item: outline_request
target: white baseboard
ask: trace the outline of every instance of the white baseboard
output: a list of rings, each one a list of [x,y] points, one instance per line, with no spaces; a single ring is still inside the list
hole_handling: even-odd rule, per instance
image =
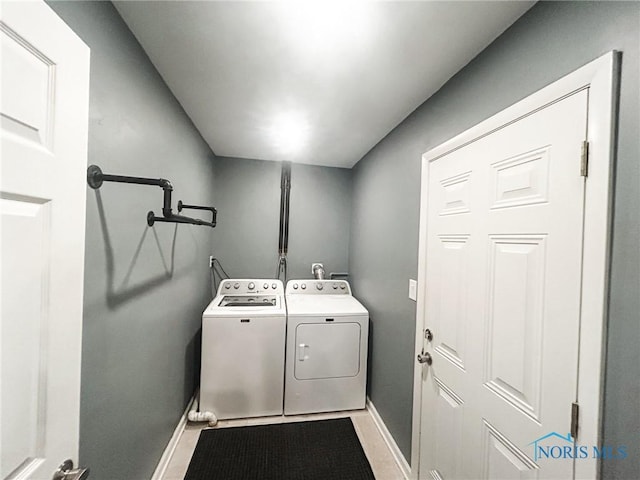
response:
[[[189,412],[192,408],[196,399],[197,391],[188,404],[174,431],[174,432],[167,445],[151,478],[151,480],[162,480],[174,452],[187,423],[187,417]]]
[[[366,404],[368,409],[375,424],[392,454],[403,474],[405,479],[411,478],[411,467],[400,450],[377,410],[369,397],[367,395]]]

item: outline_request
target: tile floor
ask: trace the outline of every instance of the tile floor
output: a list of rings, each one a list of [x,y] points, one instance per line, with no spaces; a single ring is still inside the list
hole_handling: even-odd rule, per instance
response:
[[[405,478],[375,424],[368,410],[359,410],[358,411],[288,416],[265,417],[259,418],[232,420],[221,420],[215,428],[221,428],[300,421],[317,420],[347,417],[351,418],[366,455],[372,468],[376,480],[401,480]],[[186,427],[179,441],[163,477],[163,480],[182,480],[185,474],[201,430],[206,427],[206,423],[196,424],[189,423]]]

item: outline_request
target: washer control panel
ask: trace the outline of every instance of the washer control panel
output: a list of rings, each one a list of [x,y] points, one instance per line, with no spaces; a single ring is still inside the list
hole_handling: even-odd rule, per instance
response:
[[[281,280],[267,279],[225,279],[220,285],[218,289],[218,295],[248,295],[271,294],[281,295],[284,294],[284,286]]]
[[[287,282],[286,291],[287,295],[299,294],[314,295],[351,295],[350,284],[344,280],[291,280]]]

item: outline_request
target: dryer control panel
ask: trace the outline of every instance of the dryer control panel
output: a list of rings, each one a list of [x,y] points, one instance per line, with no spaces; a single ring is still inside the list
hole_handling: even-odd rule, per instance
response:
[[[301,294],[310,295],[351,295],[351,291],[349,283],[344,280],[291,280],[287,282],[286,291],[287,295]]]
[[[218,295],[265,295],[269,294],[282,295],[284,292],[284,287],[282,281],[271,279],[225,279],[220,285],[218,289]]]

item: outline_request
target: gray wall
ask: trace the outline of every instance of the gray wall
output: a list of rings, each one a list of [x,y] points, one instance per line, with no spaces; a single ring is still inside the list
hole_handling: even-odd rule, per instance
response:
[[[198,363],[200,316],[209,299],[208,257],[213,233],[210,228],[159,223],[150,229],[146,224],[146,214],[150,209],[160,214],[162,192],[161,188],[105,183],[99,191],[88,190],[87,202],[86,247],[81,402],[80,461],[91,468],[91,479],[141,479],[150,477],[192,393]],[[168,89],[110,2],[56,2],[49,4],[91,48],[89,163],[100,165],[105,173],[168,178],[175,187],[174,205],[180,198],[190,203],[213,204],[213,155]]]
[[[219,210],[218,225],[214,233],[214,253],[231,277],[262,277],[271,278],[277,273],[281,163],[246,159],[218,157],[216,161],[216,175],[215,184],[216,206]],[[347,271],[351,206],[351,170],[347,169],[293,164],[291,174],[290,215],[288,262],[288,278],[311,278],[311,263],[317,261],[323,263],[326,273]]]
[[[420,164],[421,154],[614,48],[623,51],[612,259],[608,353],[606,377],[604,440],[607,445],[628,445],[630,454],[627,460],[603,462],[604,478],[637,478],[640,471],[639,431],[640,427],[640,376],[639,271],[639,140],[639,58],[640,4],[608,2],[540,2],[393,131],[354,167],[350,268],[356,292],[370,310],[372,320],[370,396],[406,457],[410,458],[415,304],[407,300],[407,278],[416,278],[419,212]]]

